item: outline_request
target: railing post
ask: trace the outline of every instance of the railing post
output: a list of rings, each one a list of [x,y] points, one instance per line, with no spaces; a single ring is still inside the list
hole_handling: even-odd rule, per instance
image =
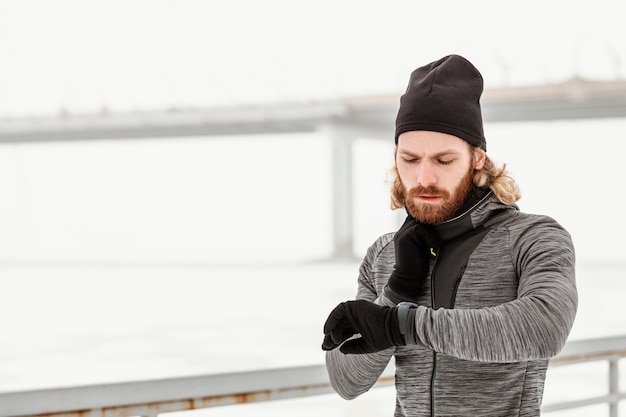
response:
[[[618,392],[619,394],[619,356],[612,356],[609,360],[609,394],[611,398],[609,402],[609,417],[618,417],[619,403]]]

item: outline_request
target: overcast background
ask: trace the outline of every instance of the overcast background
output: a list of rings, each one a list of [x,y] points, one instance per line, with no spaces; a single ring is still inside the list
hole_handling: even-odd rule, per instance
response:
[[[527,1],[523,3],[492,1],[334,1],[298,2],[283,0],[254,1],[150,0],[113,1],[109,0],[1,0],[0,11],[0,114],[12,117],[40,114],[135,110],[139,109],[225,105],[311,100],[380,93],[391,94],[404,90],[411,69],[450,53],[459,53],[469,58],[483,73],[487,88],[506,85],[536,84],[563,81],[575,76],[596,79],[613,79],[626,77],[626,38],[620,1]]]
[[[324,360],[319,346],[322,321],[334,304],[354,295],[358,262],[330,263],[331,247],[331,144],[319,134],[8,144],[0,144],[0,316],[4,317],[0,348],[0,391],[317,363]],[[465,55],[482,71],[486,88],[556,83],[579,77],[591,80],[626,79],[626,31],[620,1],[434,2],[408,1],[365,2],[361,1],[88,1],[0,0],[0,119],[134,112],[159,109],[228,107],[328,100],[379,94],[402,94],[412,69],[453,52]],[[571,338],[598,337],[626,333],[619,306],[624,289],[623,214],[625,207],[622,146],[626,132],[625,119],[486,124],[489,155],[507,165],[522,187],[521,209],[553,216],[571,231],[577,250],[582,307]],[[359,259],[378,235],[395,229],[397,218],[389,209],[385,172],[392,164],[390,138],[362,138],[354,145],[355,259]],[[233,301],[250,308],[232,312]]]
[[[563,82],[574,77],[596,80],[626,79],[626,36],[618,1],[575,2],[561,1],[530,1],[520,5],[494,1],[456,2],[390,1],[386,2],[198,1],[0,1],[0,118],[11,119],[53,115],[132,113],[157,109],[229,107],[328,100],[379,94],[402,94],[412,69],[452,52],[468,57],[484,75],[486,88]],[[324,257],[330,248],[330,141],[319,134],[244,137],[75,142],[69,143],[0,145],[0,184],[4,198],[0,204],[0,259],[43,261],[189,261],[303,259]],[[623,194],[614,191],[621,174],[619,144],[625,135],[624,119],[587,121],[510,123],[486,125],[490,156],[507,164],[523,188],[522,209],[554,215],[570,229],[577,240],[580,258],[603,262],[620,259],[621,247],[607,242],[625,231],[621,222],[606,223],[620,215],[625,206]],[[392,163],[390,142],[382,138],[364,138],[355,144],[355,207],[356,253],[358,257],[376,235],[396,226],[397,217],[390,212],[384,174]],[[271,245],[258,243],[271,237],[277,240]]]

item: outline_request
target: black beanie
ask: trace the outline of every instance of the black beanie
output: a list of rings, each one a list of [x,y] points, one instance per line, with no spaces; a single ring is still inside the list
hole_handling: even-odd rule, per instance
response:
[[[486,140],[484,136],[480,99],[483,89],[483,79],[479,71],[466,59],[458,55],[449,55],[436,61],[421,67],[412,72],[407,90],[400,100],[400,106],[396,120],[395,141],[397,145],[399,135],[404,132],[422,130],[439,132],[453,135],[462,139],[474,146],[478,146],[486,151]]]

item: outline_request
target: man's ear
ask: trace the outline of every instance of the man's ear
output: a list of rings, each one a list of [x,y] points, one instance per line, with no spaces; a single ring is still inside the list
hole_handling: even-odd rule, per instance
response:
[[[479,170],[483,168],[486,160],[486,153],[483,149],[479,148],[476,148],[474,154],[474,169]]]

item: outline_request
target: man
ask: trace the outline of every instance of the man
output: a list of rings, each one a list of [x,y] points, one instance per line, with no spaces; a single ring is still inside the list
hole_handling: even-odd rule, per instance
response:
[[[414,70],[400,106],[396,121],[395,181],[392,188],[392,208],[406,208],[408,218],[396,233],[381,236],[368,250],[359,271],[357,299],[339,304],[330,314],[324,326],[327,368],[333,388],[344,398],[352,399],[369,390],[394,356],[396,369],[396,416],[539,416],[548,360],[562,349],[572,326],[577,308],[574,249],[569,233],[550,217],[522,213],[515,204],[520,197],[517,183],[487,157],[480,103],[484,80],[476,68],[462,56],[451,55]]]

